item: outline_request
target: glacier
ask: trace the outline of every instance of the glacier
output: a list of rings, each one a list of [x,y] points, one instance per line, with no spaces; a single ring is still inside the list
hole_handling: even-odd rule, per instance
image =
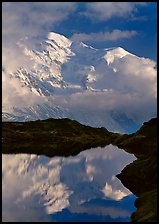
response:
[[[4,82],[2,79],[2,121],[25,121],[51,118],[62,118],[66,117],[94,127],[105,127],[110,131],[125,133],[130,133],[134,132],[141,126],[144,119],[148,119],[156,114],[156,75],[155,62],[149,59],[141,58],[127,51],[120,47],[107,48],[103,49],[96,49],[81,42],[71,40],[58,33],[50,32],[45,40],[41,44],[39,50],[31,49],[21,43],[17,43],[27,57],[30,62],[30,67],[24,65],[19,67],[16,71],[4,75]],[[143,119],[138,115],[142,113],[142,107],[144,111]],[[7,84],[8,82],[11,88],[6,88]],[[150,108],[146,110],[143,108]]]

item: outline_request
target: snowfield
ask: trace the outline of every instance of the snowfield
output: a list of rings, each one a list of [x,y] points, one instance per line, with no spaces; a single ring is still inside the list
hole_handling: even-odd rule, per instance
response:
[[[156,114],[156,92],[157,86],[156,63],[149,59],[137,57],[120,47],[116,47],[103,49],[96,49],[81,42],[72,41],[61,35],[52,32],[48,34],[48,38],[42,42],[38,50],[31,49],[21,43],[18,43],[20,48],[22,48],[25,55],[26,55],[31,66],[19,65],[18,71],[10,72],[3,70],[2,75],[3,110],[2,117],[3,121],[22,121],[51,118],[61,118],[66,117],[74,119],[82,123],[97,127],[105,126],[109,131],[127,132],[129,133],[137,130],[143,121],[147,120]]]

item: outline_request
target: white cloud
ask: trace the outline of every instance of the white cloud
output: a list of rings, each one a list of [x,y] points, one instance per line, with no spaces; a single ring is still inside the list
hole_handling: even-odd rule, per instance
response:
[[[4,36],[9,38],[13,37],[12,35],[18,36],[23,38],[26,36],[31,37],[35,37],[41,34],[45,35],[44,34],[50,31],[50,28],[56,24],[62,21],[68,17],[70,13],[74,11],[75,9],[75,4],[70,2],[71,3],[49,2],[44,3],[40,2],[23,2],[21,3],[3,3],[2,13],[3,23],[3,34]]]
[[[87,6],[87,11],[82,14],[88,17],[94,21],[106,21],[114,17],[133,17],[136,11],[137,11],[137,5],[144,6],[146,5],[146,3],[136,2],[132,3],[134,2],[95,2],[93,3],[88,3]]]
[[[98,90],[90,91],[89,89],[82,92],[78,92],[65,96],[56,96],[53,101],[59,103],[65,108],[69,108],[71,112],[75,111],[82,110],[89,114],[89,112],[96,111],[96,113],[103,111],[107,112],[112,111],[118,111],[126,115],[137,122],[141,123],[155,115],[157,103],[157,80],[156,63],[150,59],[142,58],[129,54],[121,58],[114,56],[113,60],[110,62],[108,67],[105,63],[99,63],[95,66],[95,70],[92,72],[92,76],[96,77],[94,81],[86,84],[91,88]]]
[[[102,191],[105,195],[105,196],[118,201],[119,200],[120,200],[124,197],[130,194],[131,194],[130,191],[125,192],[119,189],[115,190],[113,189],[111,185],[106,182],[105,186],[102,190]]]
[[[46,34],[57,24],[62,21],[68,18],[69,15],[74,11],[76,7],[76,3],[67,2],[69,3],[61,2],[7,2],[2,4],[2,44],[3,48],[2,51],[3,67],[9,72],[17,69],[21,65],[31,63],[31,61],[28,62],[28,58],[22,54],[22,51],[17,44],[20,40],[24,42],[30,47],[37,46],[37,43],[40,43],[40,38],[43,39]]]
[[[93,33],[85,34],[87,33],[77,33],[73,34],[73,36],[71,38],[72,40],[81,41],[81,42],[84,41],[103,42],[106,41],[116,41],[122,39],[127,39],[132,37],[138,34],[137,33],[137,32],[133,30],[132,31],[126,30],[120,30],[116,29],[114,30],[105,32]]]
[[[21,109],[21,107],[25,107],[27,105],[28,107],[36,103],[45,103],[47,100],[43,97],[38,96],[30,91],[30,90],[23,85],[22,84],[18,79],[10,78],[9,74],[2,71],[2,103],[3,111],[7,111],[10,107],[10,109],[16,105],[18,105]]]

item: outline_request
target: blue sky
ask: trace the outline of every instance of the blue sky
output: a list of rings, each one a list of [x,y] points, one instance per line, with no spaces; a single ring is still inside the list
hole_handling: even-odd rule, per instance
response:
[[[49,31],[54,31],[74,40],[78,40],[97,48],[117,47],[119,46],[124,48],[130,52],[142,57],[150,58],[157,61],[157,3],[155,2],[97,2],[24,2],[18,3],[14,2],[2,3],[2,19],[3,48],[9,45],[14,47],[17,42],[25,37],[29,39],[30,43],[37,44],[42,38],[46,37]]]
[[[87,33],[85,34],[104,32],[110,32],[116,29],[124,31],[125,30],[131,31],[133,30],[137,32],[137,34],[130,38],[125,38],[113,41],[110,40],[106,41],[96,42],[91,40],[89,41],[86,40],[85,43],[90,44],[95,47],[98,48],[116,47],[120,46],[133,53],[139,56],[148,57],[152,59],[156,60],[157,56],[157,2],[152,2],[150,3],[145,3],[145,5],[136,5],[134,10],[133,15],[130,16],[131,13],[127,13],[125,17],[118,17],[117,14],[112,16],[110,19],[100,20],[99,21],[98,16],[91,21],[90,17],[80,15],[81,12],[86,12],[87,8],[87,3],[78,3],[78,7],[75,13],[69,17],[69,18],[53,28],[53,31],[63,34],[67,37],[71,37],[75,33]],[[93,1],[91,4],[95,4]],[[121,5],[124,3],[120,3]]]

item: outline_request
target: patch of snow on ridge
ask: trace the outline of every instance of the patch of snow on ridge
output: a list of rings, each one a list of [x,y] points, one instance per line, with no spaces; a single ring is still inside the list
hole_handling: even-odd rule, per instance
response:
[[[132,55],[132,54],[126,51],[122,48],[120,47],[116,47],[118,48],[114,48],[106,49],[107,52],[104,56],[104,57],[106,60],[109,66],[110,63],[113,63],[114,59],[117,58],[121,58],[126,56],[127,55]]]
[[[55,42],[59,44],[59,46],[70,47],[70,46],[72,42],[72,41],[65,37],[65,36],[52,32],[51,31],[48,35],[48,39],[50,40],[57,41]]]

